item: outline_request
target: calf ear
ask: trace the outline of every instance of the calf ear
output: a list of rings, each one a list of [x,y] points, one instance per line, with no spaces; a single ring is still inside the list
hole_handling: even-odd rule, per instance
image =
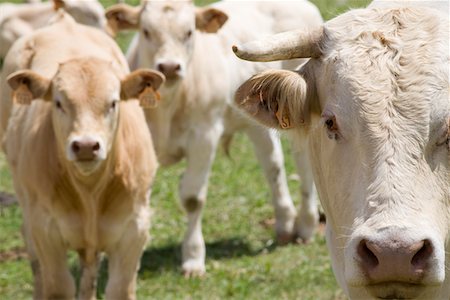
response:
[[[198,8],[196,12],[196,28],[201,31],[208,33],[216,33],[224,24],[228,20],[228,16],[223,12],[217,9],[213,8]]]
[[[165,80],[165,78],[163,74],[159,72],[151,70],[143,69],[138,69],[130,74],[122,81],[121,85],[122,99],[139,99],[140,105],[145,108],[153,108],[157,107],[160,96],[157,90]]]
[[[32,71],[28,70],[22,70],[16,72],[12,74],[7,77],[7,81],[13,91],[13,102],[20,104],[29,105],[33,99],[44,98],[49,91],[50,87],[51,81]]]
[[[107,27],[108,33],[114,36],[121,30],[135,30],[139,28],[139,22],[141,10],[141,7],[134,7],[129,5],[123,4],[117,4],[110,7],[106,10],[105,14],[107,21]]]
[[[268,70],[252,77],[239,87],[235,95],[235,102],[239,108],[264,125],[270,127],[278,129],[289,129],[305,123],[305,119],[307,94],[307,84],[303,77],[298,73],[293,71],[279,70]]]

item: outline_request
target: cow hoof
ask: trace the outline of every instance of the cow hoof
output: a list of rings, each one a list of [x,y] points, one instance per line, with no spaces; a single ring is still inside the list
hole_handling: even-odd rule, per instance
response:
[[[199,278],[204,276],[206,272],[204,263],[199,261],[193,260],[189,260],[185,262],[184,261],[182,268],[183,276],[186,278]]]
[[[290,243],[294,240],[294,235],[291,233],[284,232],[282,233],[277,233],[276,239],[277,243],[277,244],[282,246],[286,245]]]

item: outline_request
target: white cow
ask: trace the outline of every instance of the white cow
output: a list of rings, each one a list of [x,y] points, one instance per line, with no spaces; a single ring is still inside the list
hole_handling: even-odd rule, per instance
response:
[[[183,158],[187,158],[187,167],[180,184],[180,195],[182,204],[188,215],[188,229],[182,245],[183,272],[188,276],[204,273],[205,247],[201,229],[201,213],[206,200],[209,173],[220,138],[229,139],[236,130],[244,130],[254,144],[256,154],[262,165],[272,192],[272,201],[275,207],[277,237],[282,242],[290,241],[294,235],[305,240],[311,239],[318,218],[316,200],[311,176],[305,178],[303,189],[303,206],[295,221],[296,212],[291,200],[286,182],[282,151],[277,134],[251,123],[234,112],[230,106],[233,93],[245,78],[269,66],[265,64],[256,65],[237,60],[228,50],[234,40],[243,41],[276,32],[285,26],[293,27],[291,23],[282,22],[284,15],[297,11],[295,25],[306,29],[311,26],[318,26],[323,22],[316,7],[307,1],[281,2],[225,2],[197,9],[191,1],[149,1],[138,7],[119,5],[109,8],[106,13],[110,27],[114,30],[127,29],[138,29],[139,33],[133,41],[127,54],[131,68],[147,66],[155,68],[165,74],[167,81],[160,91],[165,102],[155,110],[145,112],[154,139],[158,158],[162,165],[169,165],[177,162]],[[282,64],[276,63],[270,66],[280,68]],[[305,160],[299,160],[299,164],[305,164]]]
[[[45,26],[58,9],[62,8],[72,16],[77,22],[103,29],[106,22],[104,15],[104,9],[98,0],[91,0],[87,1],[79,0],[51,0],[53,1],[42,3],[36,3],[20,4],[6,3],[0,4],[0,60],[4,58],[9,49],[16,40],[22,36],[26,35],[41,27]]]
[[[309,149],[315,180],[327,219],[326,239],[331,255],[334,272],[340,285],[351,299],[450,299],[450,158],[449,37],[448,1],[430,3],[442,8],[414,7],[404,1],[372,4],[383,8],[354,10],[335,18],[313,31],[292,31],[232,48],[238,56],[246,60],[265,61],[304,57],[312,58],[298,72],[282,71],[267,71],[254,76],[238,89],[235,100],[242,110],[267,126],[283,129],[292,128],[292,135],[307,134],[309,141]],[[413,4],[428,4],[420,1]]]

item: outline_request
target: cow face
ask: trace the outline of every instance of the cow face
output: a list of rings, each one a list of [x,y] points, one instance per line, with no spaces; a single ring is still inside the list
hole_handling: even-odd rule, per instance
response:
[[[156,91],[165,78],[157,72],[142,70],[138,70],[130,74],[121,82],[115,74],[113,66],[110,62],[91,58],[88,59],[76,59],[61,64],[55,76],[51,79],[47,79],[32,71],[19,71],[9,76],[8,82],[14,91],[13,97],[16,103],[23,104],[30,104],[33,99],[42,98],[51,103],[52,109],[52,122],[59,152],[65,161],[74,165],[76,170],[84,177],[94,173],[107,158],[115,139],[116,132],[120,116],[120,99],[139,98],[141,105],[153,107],[158,97]]]
[[[332,257],[334,271],[341,286],[352,299],[448,299],[450,295],[450,209],[449,122],[450,116],[448,19],[431,10],[421,9],[362,10],[343,15],[329,22],[321,29],[312,33],[292,32],[234,48],[238,56],[253,60],[268,60],[298,57],[313,57],[299,72],[279,71],[267,71],[255,76],[242,85],[236,94],[236,104],[248,114],[267,126],[283,129],[295,128],[290,132],[297,136],[306,131],[310,146],[310,156],[316,183],[327,218],[327,241]]]
[[[108,9],[106,14],[110,27],[114,31],[133,28],[139,30],[139,55],[145,66],[157,69],[165,75],[169,83],[176,83],[185,76],[187,66],[193,52],[194,44],[197,30],[210,33],[214,33],[224,24],[227,19],[226,15],[220,11],[212,8],[197,9],[191,1],[146,1],[140,8],[135,8],[122,4],[114,6]]]

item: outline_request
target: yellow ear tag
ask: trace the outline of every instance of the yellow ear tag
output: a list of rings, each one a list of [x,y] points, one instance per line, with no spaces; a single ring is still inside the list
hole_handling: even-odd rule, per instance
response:
[[[275,114],[282,129],[289,129],[294,127],[291,122],[287,114],[283,114],[279,109]]]
[[[33,96],[27,85],[23,84],[20,84],[18,88],[14,91],[13,92],[13,98],[14,102],[18,104],[29,105],[33,99]]]
[[[160,94],[156,91],[154,90],[152,86],[147,86],[139,96],[140,105],[145,108],[156,108],[158,105],[158,101],[160,101]]]

